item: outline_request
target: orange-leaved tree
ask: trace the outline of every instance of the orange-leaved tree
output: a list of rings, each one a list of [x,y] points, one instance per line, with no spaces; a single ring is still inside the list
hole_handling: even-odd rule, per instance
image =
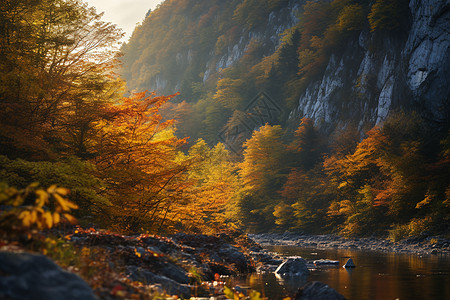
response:
[[[393,113],[384,123],[382,127],[376,126],[367,133],[367,137],[358,145],[353,153],[343,156],[332,156],[327,159],[324,164],[329,176],[339,187],[340,200],[331,205],[330,211],[331,215],[344,215],[346,219],[344,232],[351,234],[366,234],[373,231],[373,227],[383,231],[393,223],[405,224],[413,217],[421,215],[416,205],[423,199],[427,190],[426,169],[426,148],[425,137],[428,135],[422,120],[415,114]]]
[[[349,235],[356,234],[360,235],[367,234],[370,228],[378,228],[382,230],[380,224],[374,227],[375,224],[380,221],[385,211],[384,206],[377,205],[376,200],[376,190],[381,190],[386,186],[389,181],[388,174],[381,171],[380,164],[380,158],[383,157],[383,150],[389,141],[379,127],[375,127],[367,133],[368,137],[359,144],[354,152],[343,157],[341,155],[331,156],[325,160],[324,166],[331,180],[337,187],[337,197],[335,202],[331,203],[329,213],[331,217],[344,217],[345,221],[341,233]]]
[[[165,223],[170,221],[170,211],[181,199],[186,182],[183,177],[190,163],[179,154],[179,147],[186,143],[186,139],[179,139],[174,135],[172,126],[173,120],[162,121],[162,117],[158,112],[161,106],[175,96],[156,96],[152,94],[146,97],[144,93],[139,93],[123,99],[118,104],[110,106],[105,114],[110,115],[97,123],[98,134],[94,162],[101,178],[108,184],[108,193],[113,205],[109,212],[109,220],[122,229],[135,230],[145,229],[151,231],[162,229]]]

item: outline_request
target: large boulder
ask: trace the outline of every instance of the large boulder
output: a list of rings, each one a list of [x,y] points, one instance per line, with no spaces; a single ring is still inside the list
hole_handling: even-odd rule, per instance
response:
[[[78,276],[62,269],[47,257],[28,253],[22,253],[0,252],[0,299],[41,300],[39,299],[54,300],[64,299],[67,300],[92,300],[97,299],[89,285]]]
[[[309,271],[307,267],[306,261],[302,258],[298,257],[299,258],[290,258],[286,261],[281,264],[275,271],[275,274],[283,278],[286,278],[296,276],[307,276],[309,275]]]
[[[321,282],[313,281],[306,284],[306,285],[299,289],[294,299],[297,300],[345,300],[346,298],[340,294],[335,290],[327,285]]]

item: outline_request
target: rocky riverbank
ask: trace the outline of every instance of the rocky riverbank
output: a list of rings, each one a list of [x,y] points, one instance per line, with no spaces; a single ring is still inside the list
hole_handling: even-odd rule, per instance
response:
[[[200,235],[178,234],[166,237],[143,234],[131,236],[93,229],[83,229],[79,227],[67,232],[49,232],[23,240],[8,241],[0,238],[0,299],[60,299],[62,294],[67,299],[107,299],[177,299],[262,299],[259,292],[248,288],[226,286],[226,278],[230,276],[255,272],[273,272],[285,282],[291,282],[294,277],[293,291],[290,299],[317,299],[321,295],[326,295],[326,299],[344,299],[335,291],[326,285],[316,282],[307,283],[309,270],[313,264],[317,267],[316,262],[310,262],[300,258],[281,257],[267,251],[243,233],[237,231],[212,236]]]
[[[368,238],[345,238],[335,235],[304,235],[291,233],[275,234],[252,234],[247,236],[262,246],[295,246],[304,248],[327,249],[346,249],[372,251],[392,252],[401,253],[414,253],[420,255],[450,255],[450,239],[442,237],[428,236],[422,236],[414,237],[394,242],[389,240],[372,237]]]
[[[244,248],[257,245],[240,232],[212,236],[200,235],[177,234],[169,237],[164,237],[145,234],[130,236],[92,229],[77,228],[71,232],[58,237],[43,236],[35,237],[25,242],[0,240],[0,299],[38,299],[31,297],[36,291],[40,293],[39,299],[57,299],[61,293],[72,297],[66,299],[85,299],[75,296],[81,294],[92,295],[88,299],[152,299],[163,296],[164,299],[179,298],[222,296],[225,284],[220,277],[255,272],[254,262]],[[79,288],[83,278],[87,283],[81,292]],[[46,278],[58,282],[58,286],[53,286],[51,282],[46,282]],[[62,285],[58,278],[66,279]],[[52,259],[59,265],[53,264]]]

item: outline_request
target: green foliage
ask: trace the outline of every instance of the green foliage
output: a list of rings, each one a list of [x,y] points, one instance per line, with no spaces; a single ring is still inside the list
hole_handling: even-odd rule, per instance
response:
[[[449,155],[450,139],[425,128],[423,121],[415,114],[393,113],[384,124],[369,131],[361,142],[358,130],[346,128],[328,146],[311,120],[304,119],[289,142],[281,125],[263,125],[245,142],[242,162],[235,164],[222,143],[215,145],[219,131],[232,126],[257,91],[266,91],[282,107],[295,107],[300,94],[312,80],[321,75],[332,53],[341,51],[349,38],[358,34],[369,20],[372,31],[404,29],[408,16],[407,1],[359,1],[355,0],[307,1],[299,15],[300,22],[282,34],[280,46],[271,54],[257,38],[250,38],[238,62],[226,69],[214,70],[244,35],[255,36],[265,28],[269,14],[288,5],[288,0],[209,1],[207,5],[195,0],[166,0],[137,27],[129,43],[123,46],[125,69],[124,73],[133,89],[157,86],[167,93],[178,82],[182,98],[147,96],[142,93],[121,99],[124,83],[114,75],[117,52],[112,48],[122,34],[112,25],[100,21],[100,15],[79,1],[72,0],[6,1],[0,4],[0,146],[0,180],[8,183],[0,189],[2,205],[12,205],[12,209],[2,211],[2,227],[24,230],[49,228],[60,222],[61,215],[70,220],[69,210],[79,206],[79,216],[109,216],[93,219],[104,225],[130,231],[143,230],[168,233],[180,230],[210,232],[223,229],[230,220],[252,231],[295,230],[319,233],[332,230],[348,236],[390,232],[392,240],[426,231],[447,232],[450,220]],[[205,138],[198,140],[188,151],[185,139],[174,136],[177,126],[179,135]],[[34,182],[51,188],[40,190]],[[27,187],[21,191],[7,186]],[[71,190],[56,188],[54,184]]]
[[[234,41],[240,31],[234,25],[230,17],[226,18],[223,16],[231,16],[239,1],[209,1],[207,6],[201,2],[191,0],[181,1],[170,0],[163,3],[146,18],[141,26],[136,28],[128,44],[124,45],[122,49],[124,53],[123,61],[126,68],[123,73],[129,84],[133,89],[146,89],[156,83],[157,77],[161,76],[171,82],[181,82],[183,78],[190,78],[195,82],[203,82],[200,73],[204,71],[203,67],[211,50],[223,48],[229,43]],[[189,96],[190,85],[186,85],[180,92],[184,99],[192,101]],[[172,87],[159,91],[167,94],[173,92]],[[189,52],[189,58],[183,55]],[[222,42],[218,41],[223,34]]]
[[[233,19],[244,25],[248,31],[257,27],[262,26],[268,16],[269,10],[268,12],[267,1],[261,0],[245,0],[237,6],[235,10],[233,15]]]
[[[234,110],[239,108],[243,106],[244,100],[242,96],[243,92],[242,92],[245,82],[241,79],[237,79],[225,78],[218,81],[217,86],[217,91],[214,96],[214,100],[218,101],[224,107],[229,108]]]
[[[212,100],[213,97],[209,95],[207,99],[202,99],[194,106],[194,110],[200,115],[201,115],[199,128],[200,136],[204,138],[209,144],[213,144],[217,142],[217,135],[222,129],[223,124],[225,124],[230,115],[230,110],[225,108],[221,103]]]
[[[196,124],[189,124],[184,130],[188,136],[205,139],[210,145],[216,142],[218,132],[224,129],[235,110],[243,110],[259,91],[264,91],[272,97],[280,107],[292,109],[296,107],[300,95],[312,81],[322,74],[329,60],[330,54],[341,51],[346,45],[349,38],[354,38],[367,23],[367,15],[370,10],[369,1],[355,0],[307,1],[298,13],[299,23],[281,33],[281,42],[273,52],[256,37],[249,37],[265,32],[269,15],[287,7],[289,1],[281,0],[209,1],[207,5],[193,0],[171,0],[163,3],[144,20],[143,24],[137,27],[130,40],[122,49],[124,53],[122,71],[131,89],[145,89],[151,86],[157,88],[160,93],[171,93],[179,91],[181,99],[193,104],[193,112],[196,116]],[[236,62],[224,69],[213,68],[227,63],[223,60],[236,52],[236,45],[241,50],[245,41],[245,51]],[[282,125],[287,116],[282,116]]]
[[[280,125],[274,126],[266,125],[253,133],[252,137],[244,143],[244,158],[243,162],[239,164],[240,169],[239,172],[243,184],[243,188],[238,195],[238,201],[237,205],[240,211],[239,215],[242,217],[242,222],[253,230],[261,231],[273,227],[274,218],[273,213],[274,208],[277,204],[279,197],[277,192],[281,187],[285,181],[287,169],[286,164],[286,147],[281,138],[283,134],[283,130]]]
[[[43,186],[48,186],[55,184],[68,188],[71,192],[68,197],[80,207],[79,215],[101,214],[102,210],[107,206],[111,204],[101,192],[105,187],[104,183],[94,175],[96,171],[94,166],[77,158],[73,157],[53,162],[42,161],[38,162],[31,162],[21,159],[11,160],[4,156],[0,156],[0,180],[12,186],[17,186],[21,187],[29,185],[34,182],[38,182]]]
[[[333,232],[348,236],[361,236],[374,234],[389,235],[392,239],[419,234],[427,229],[436,232],[448,232],[450,207],[448,177],[448,136],[439,142],[415,113],[393,112],[381,127],[375,127],[368,132],[366,138],[359,142],[359,132],[352,126],[336,134],[328,149],[310,119],[304,119],[295,134],[291,143],[287,146],[281,138],[284,134],[280,126],[263,126],[245,143],[244,158],[239,171],[243,185],[236,194],[234,221],[250,231],[286,230],[316,233]]]
[[[335,196],[332,189],[333,185],[328,182],[328,179],[318,166],[313,170],[306,172],[301,169],[292,169],[282,190],[281,193],[289,207],[285,206],[284,210],[285,214],[280,216],[274,214],[277,218],[277,223],[288,218],[288,222],[284,221],[290,230],[299,230],[311,233],[317,233],[324,232],[330,224],[327,220],[327,210],[330,203]]]
[[[431,216],[434,222],[429,222],[430,228],[441,222],[449,222],[441,213],[447,183],[437,185],[433,182],[444,180],[448,178],[448,174],[444,172],[439,175],[433,175],[436,162],[430,163],[430,159],[440,161],[439,166],[443,160],[434,154],[437,144],[432,134],[430,134],[423,122],[417,115],[399,112],[391,115],[381,128],[375,128],[368,132],[368,137],[358,144],[354,152],[344,156],[327,158],[324,164],[329,176],[339,186],[341,200],[331,206],[329,213],[334,216],[345,216],[343,231],[348,234],[364,234],[371,231],[370,227],[377,225],[377,229],[381,231],[386,230],[393,224],[399,224],[392,233],[396,235],[407,224],[413,220]],[[435,180],[429,180],[431,175]]]
[[[152,85],[162,93],[181,92],[181,99],[193,104],[194,113],[197,121],[185,130],[188,136],[205,139],[211,145],[217,141],[217,133],[224,129],[234,110],[243,110],[248,102],[260,91],[265,91],[283,108],[294,109],[298,104],[299,97],[311,83],[322,75],[332,53],[338,54],[344,50],[350,40],[354,40],[369,22],[373,28],[393,27],[388,20],[403,24],[409,15],[407,1],[378,1],[356,0],[306,1],[297,13],[299,22],[281,34],[281,43],[269,51],[267,45],[262,46],[257,37],[265,33],[270,15],[288,7],[289,1],[281,0],[209,1],[207,5],[193,0],[171,0],[163,3],[144,20],[143,24],[136,29],[128,44],[123,46],[123,73],[131,89],[145,89]],[[236,57],[236,48],[246,50],[233,65],[228,66],[227,58]],[[287,118],[283,116],[281,122],[282,126]],[[227,64],[225,69],[217,68]],[[221,117],[211,117],[212,113]]]
[[[413,236],[417,236],[431,228],[432,219],[429,217],[424,218],[420,219],[413,218],[409,223],[405,224],[396,224],[392,225],[392,228],[388,230],[388,239],[394,242]]]
[[[71,243],[64,238],[46,237],[40,246],[40,250],[43,254],[48,256],[52,259],[56,261],[61,267],[80,266],[83,258],[82,251],[80,251]]]
[[[306,118],[301,119],[301,123],[295,133],[294,139],[290,146],[292,153],[293,166],[299,166],[305,170],[309,170],[313,168],[321,159],[322,155],[325,151],[325,142],[323,141],[323,137],[319,134],[318,130],[314,125],[313,120]]]

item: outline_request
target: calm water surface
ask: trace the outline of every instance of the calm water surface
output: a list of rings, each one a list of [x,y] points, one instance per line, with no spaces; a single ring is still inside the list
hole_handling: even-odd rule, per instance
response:
[[[341,267],[350,256],[357,266],[353,269],[345,269],[340,267],[312,270],[307,280],[324,282],[336,290],[350,300],[355,299],[406,300],[413,299],[450,299],[450,256],[427,255],[387,253],[347,250],[326,250],[310,249],[287,246],[273,246],[266,249],[285,255],[296,255],[301,256],[307,260],[326,258],[340,261]],[[252,274],[245,277],[233,278],[233,284],[249,287],[259,291],[271,300],[283,299],[286,295],[292,295],[302,282],[287,283],[279,281],[273,274]]]

